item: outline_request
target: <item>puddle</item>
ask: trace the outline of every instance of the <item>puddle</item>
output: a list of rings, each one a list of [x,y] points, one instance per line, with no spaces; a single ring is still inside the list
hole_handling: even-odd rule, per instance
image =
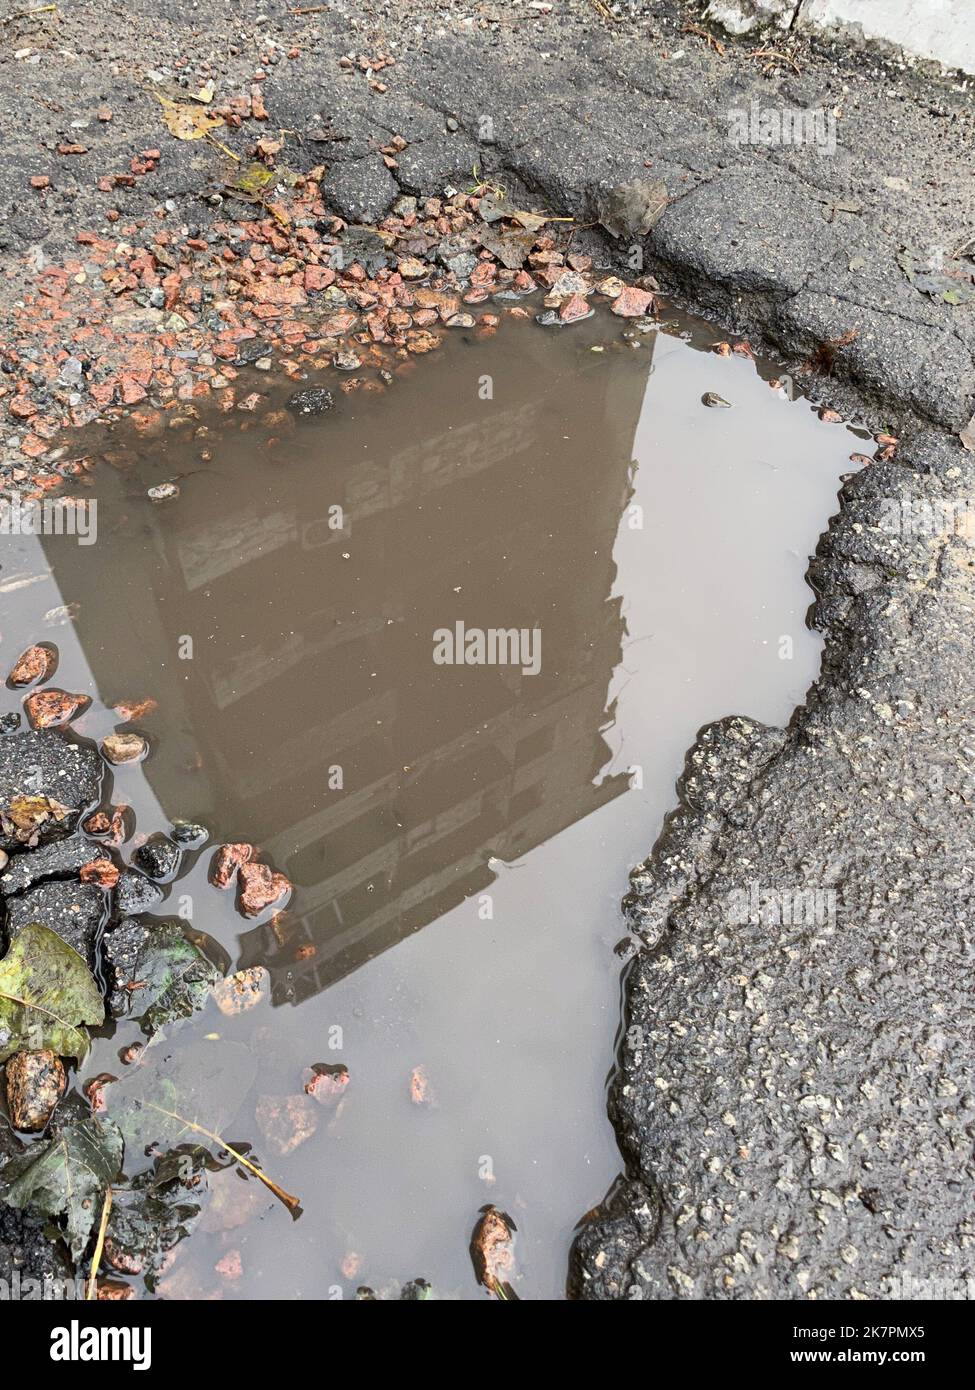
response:
[[[140,723],[153,747],[144,764],[115,770],[113,800],[129,803],[144,834],[180,817],[207,824],[214,841],[251,840],[295,888],[279,919],[248,924],[206,879],[212,851],[188,855],[159,915],[179,913],[222,945],[236,965],[267,965],[274,1002],[228,1020],[213,1005],[179,1030],[178,1047],[242,1040],[257,1053],[257,1078],[227,1127],[305,1207],[297,1224],[265,1190],[230,1171],[210,1179],[219,1200],[181,1247],[158,1292],[167,1297],[332,1298],[423,1276],[441,1297],[479,1298],[467,1248],[479,1207],[493,1201],[516,1221],[521,1297],[562,1298],[573,1225],[604,1195],[619,1167],[603,1099],[619,1005],[620,897],[674,802],[673,784],[698,727],[732,712],[783,723],[816,676],[821,642],[804,624],[811,595],[802,577],[860,437],[771,389],[751,361],[704,352],[674,332],[621,338],[621,323],[604,315],[562,331],[511,322],[483,343],[460,333],[384,393],[337,394],[336,409],[317,420],[267,423],[289,392],[275,387],[254,411],[140,439],[116,431],[103,443],[121,467],[94,472],[98,542],[83,547],[68,537],[5,537],[4,580],[42,576],[1,596],[6,653],[44,639],[59,647],[57,685],[101,699],[75,726],[92,739],[118,726],[108,704],[151,694],[160,710]],[[304,1069],[316,1062],[350,1069],[340,1111],[320,1110],[316,1134],[284,1157],[275,1153],[253,1121],[257,1096],[300,1094]],[[515,664],[441,664],[459,622],[469,643],[494,629],[525,631]],[[82,1074],[120,1070],[117,1051],[140,1034],[128,1023],[98,1043]],[[180,497],[154,507],[145,490],[178,474]],[[410,1073],[422,1067],[432,1104],[413,1104]],[[713,390],[733,408],[706,409],[701,396]],[[70,623],[40,616],[76,603]],[[685,324],[699,348],[714,335]],[[269,393],[268,378],[255,371],[252,390]]]

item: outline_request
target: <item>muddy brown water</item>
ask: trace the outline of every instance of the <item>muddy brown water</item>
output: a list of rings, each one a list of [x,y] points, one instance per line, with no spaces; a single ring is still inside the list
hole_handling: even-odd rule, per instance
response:
[[[715,334],[688,322],[646,335],[603,314],[565,330],[509,321],[487,341],[462,331],[384,391],[337,392],[333,412],[295,424],[276,415],[291,389],[249,370],[242,382],[262,397],[253,412],[215,413],[140,437],[121,426],[97,442],[116,465],[95,469],[87,495],[98,499],[97,539],[5,537],[0,597],[6,661],[37,639],[58,646],[57,685],[95,697],[76,730],[92,740],[118,726],[111,702],[152,695],[160,709],[139,724],[153,745],[145,763],[115,770],[109,797],[132,806],[138,836],[185,817],[208,825],[213,842],[248,839],[295,884],[285,911],[247,923],[206,878],[213,849],[188,855],[157,916],[178,914],[222,946],[233,965],[267,965],[273,1001],[229,1020],[212,1005],[159,1046],[205,1059],[230,1042],[245,1044],[257,1068],[222,1132],[244,1143],[305,1207],[296,1224],[266,1190],[232,1170],[211,1177],[212,1202],[156,1290],[165,1297],[351,1298],[360,1283],[386,1292],[419,1275],[443,1298],[480,1298],[467,1248],[479,1208],[494,1201],[516,1222],[520,1296],[561,1298],[573,1226],[604,1195],[620,1166],[604,1103],[619,1010],[619,902],[630,867],[646,855],[674,798],[673,785],[699,726],[731,713],[784,723],[818,670],[821,640],[807,628],[806,565],[862,438],[767,384],[772,369],[702,351]],[[341,1107],[315,1109],[316,1132],[285,1156],[263,1137],[254,1119],[259,1097],[300,1095],[304,1070],[317,1062],[350,1070]],[[504,630],[526,638],[514,662],[457,665],[441,659]],[[97,1043],[82,1075],[119,1070],[118,1050],[140,1034],[128,1023]],[[153,506],[145,490],[178,474],[179,498]],[[413,1102],[410,1076],[422,1067],[428,1103]],[[718,392],[732,408],[705,408],[704,393]]]

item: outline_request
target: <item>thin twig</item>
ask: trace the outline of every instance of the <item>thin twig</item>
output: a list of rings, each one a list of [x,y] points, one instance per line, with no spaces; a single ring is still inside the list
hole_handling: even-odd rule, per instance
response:
[[[6,25],[21,19],[29,18],[43,14],[57,11],[57,4],[50,4],[31,10],[23,11],[15,13],[0,20],[0,25]]]
[[[175,1120],[192,1130],[203,1135],[218,1144],[236,1160],[256,1176],[284,1204],[291,1214],[294,1220],[303,1214],[299,1199],[286,1192],[255,1164],[237,1151],[218,1134],[207,1129],[201,1125],[151,1102],[147,1102],[147,1107],[167,1117]]]
[[[749,59],[756,58],[769,60],[765,70],[769,72],[776,62],[791,65],[797,75],[801,75],[801,70],[798,64],[790,54],[769,48],[760,48],[746,53],[745,57]]]
[[[86,1289],[86,1300],[94,1300],[97,1296],[97,1276],[103,1252],[108,1221],[112,1207],[113,1196],[111,1184],[106,1189],[96,1243],[92,1261],[91,1269]]]
[[[681,33],[691,34],[703,39],[707,45],[716,51],[720,57],[724,57],[726,53],[724,44],[708,31],[698,24],[688,22],[683,25]]]
[[[225,154],[238,163],[241,162],[240,157],[232,150],[221,141],[213,135],[211,131],[208,130],[204,132],[204,138],[211,142]]]

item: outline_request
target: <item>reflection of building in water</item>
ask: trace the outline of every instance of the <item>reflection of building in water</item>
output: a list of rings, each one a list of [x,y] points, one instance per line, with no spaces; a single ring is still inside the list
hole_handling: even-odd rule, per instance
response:
[[[306,998],[491,883],[490,855],[513,861],[626,789],[625,776],[595,780],[605,760],[606,692],[621,651],[622,619],[613,590],[613,542],[629,489],[630,452],[646,377],[632,370],[558,379],[564,359],[548,351],[529,364],[496,361],[496,400],[444,409],[453,363],[438,364],[440,413],[451,425],[422,435],[416,411],[405,421],[390,402],[360,410],[357,424],[336,417],[296,432],[290,464],[269,470],[255,435],[241,435],[237,496],[228,502],[225,481],[198,491],[193,511],[152,511],[131,563],[152,582],[160,631],[154,639],[172,653],[180,634],[196,634],[192,678],[171,680],[159,703],[174,699],[204,756],[216,826],[226,835],[252,839],[296,884],[290,910],[245,935],[242,964],[268,963],[278,1000]],[[533,677],[512,666],[440,666],[433,663],[433,631],[461,620],[470,627],[539,629],[542,670]],[[185,772],[158,756],[145,767],[163,806],[179,815],[185,806]],[[328,466],[327,494],[319,500],[322,452],[359,462]],[[401,390],[424,392],[433,412],[432,373]],[[347,529],[330,529],[328,509],[341,505]],[[574,441],[563,457],[556,443],[567,433]]]

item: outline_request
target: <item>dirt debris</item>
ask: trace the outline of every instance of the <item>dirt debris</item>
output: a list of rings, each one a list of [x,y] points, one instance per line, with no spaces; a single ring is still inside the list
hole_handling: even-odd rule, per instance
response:
[[[354,370],[353,361],[380,377],[346,377],[341,390],[384,389],[398,365],[441,346],[437,326],[493,333],[503,313],[522,315],[506,301],[541,292],[562,324],[588,317],[587,297],[598,285],[590,258],[562,250],[566,232],[543,214],[519,209],[483,186],[437,198],[400,197],[377,225],[352,228],[327,206],[323,164],[298,172],[281,161],[293,154],[267,135],[253,145],[254,165],[227,171],[225,210],[205,231],[181,222],[168,202],[134,221],[111,220],[109,227],[77,229],[75,254],[38,268],[0,347],[0,409],[13,427],[9,460],[0,471],[0,487],[16,488],[21,499],[36,500],[83,477],[92,462],[66,440],[65,429],[128,415],[135,430],[149,435],[215,396],[221,409],[255,410],[261,394],[240,389],[240,372],[255,362],[300,383],[328,370]],[[177,100],[157,91],[163,105],[161,129],[178,139],[213,138],[214,129],[269,119],[259,82],[246,92],[217,102],[208,88]],[[164,147],[145,147],[124,172],[101,177],[98,187],[105,193],[150,174],[167,159]],[[615,314],[638,317],[652,310],[652,293],[612,279]],[[395,61],[384,54],[349,58],[349,69],[376,74]],[[383,158],[394,166],[409,144],[396,134],[383,147]],[[312,384],[296,395],[325,399],[330,393]],[[51,176],[38,174],[37,191],[44,197]],[[81,152],[78,142],[61,146],[62,155]],[[113,118],[107,107],[96,114],[102,124]]]

